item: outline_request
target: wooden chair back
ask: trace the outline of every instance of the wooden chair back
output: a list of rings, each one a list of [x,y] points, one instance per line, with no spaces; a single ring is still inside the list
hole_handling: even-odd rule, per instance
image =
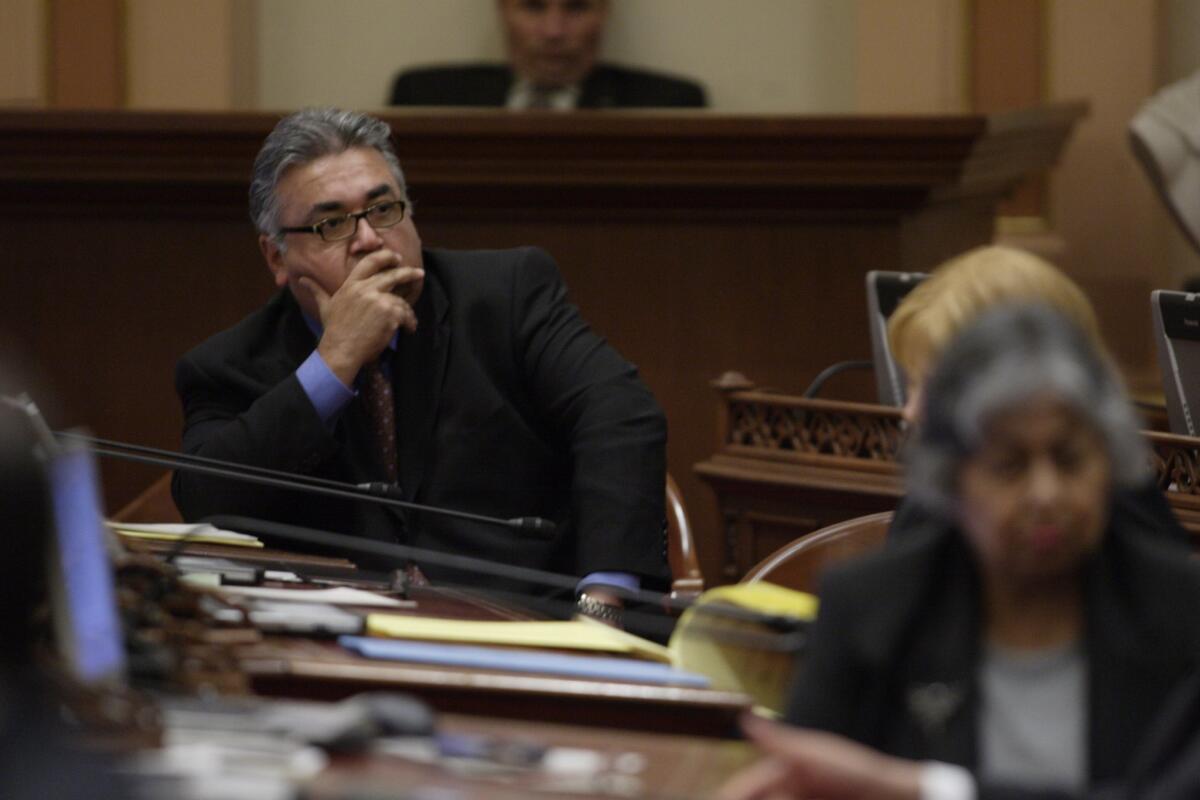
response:
[[[777,550],[754,567],[743,577],[742,582],[768,581],[789,588],[815,594],[821,572],[831,564],[858,556],[882,547],[893,516],[892,510],[843,521],[803,536]]]
[[[697,596],[704,591],[704,582],[699,564],[692,527],[682,500],[682,495],[678,486],[669,473],[666,478],[666,508],[668,560],[672,577],[671,594],[672,599],[689,599]]]

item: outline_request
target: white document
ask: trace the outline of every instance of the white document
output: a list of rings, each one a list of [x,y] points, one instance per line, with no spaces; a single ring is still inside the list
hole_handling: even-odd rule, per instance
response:
[[[149,524],[116,522],[108,521],[107,526],[118,533],[136,538],[145,538],[169,541],[183,541],[202,543],[218,543],[257,547],[263,547],[261,542],[256,536],[220,529],[208,523],[169,523]]]
[[[295,602],[398,608],[407,608],[416,607],[414,602],[386,597],[375,593],[347,587],[342,587],[315,589],[296,589],[238,586],[222,586],[214,588],[222,595]]]

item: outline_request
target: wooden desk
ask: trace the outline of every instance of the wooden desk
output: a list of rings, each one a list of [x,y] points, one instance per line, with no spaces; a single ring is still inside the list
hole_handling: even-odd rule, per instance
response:
[[[751,700],[743,694],[723,691],[586,679],[566,678],[461,668],[437,667],[367,659],[346,652],[335,646],[297,639],[288,642],[274,639],[261,645],[244,648],[240,654],[240,668],[246,673],[255,692],[262,695],[334,700],[364,691],[387,689],[412,693],[439,711],[451,713],[472,713],[517,720],[568,723],[629,731],[678,733],[686,731],[693,736],[727,738],[735,734],[737,716],[750,708]]]
[[[720,537],[706,543],[708,550],[721,553],[720,582],[735,582],[761,560],[792,540],[840,521],[895,508],[904,491],[902,471],[897,459],[904,431],[898,409],[876,405],[812,399],[757,389],[751,381],[736,373],[728,373],[713,383],[719,395],[719,430],[716,451],[695,466],[695,473],[712,488],[721,522]],[[1200,439],[1146,430],[1156,480],[1183,526],[1200,540]]]
[[[693,736],[624,732],[620,734],[578,726],[492,720],[473,716],[439,715],[439,730],[456,733],[492,735],[536,744],[588,749],[611,761],[621,758],[628,771],[608,770],[595,781],[559,778],[531,772],[470,776],[456,774],[439,764],[422,764],[381,756],[337,759],[309,789],[312,800],[394,796],[397,787],[413,790],[441,791],[461,800],[528,800],[529,796],[582,798],[643,797],[694,799],[710,796],[731,774],[758,758],[755,750],[746,743],[705,739]],[[426,796],[414,791],[414,799]]]
[[[291,571],[301,574],[313,570],[326,574],[341,576],[350,581],[358,575],[358,566],[349,559],[291,552],[272,548],[242,547],[232,545],[190,542],[181,547],[169,541],[120,536],[123,546],[132,553],[144,553],[158,556],[181,555],[226,558],[260,568]]]
[[[629,682],[553,677],[498,671],[428,666],[368,659],[346,651],[330,641],[274,636],[234,649],[235,664],[256,694],[334,701],[358,692],[384,689],[411,692],[441,712],[480,714],[518,720],[558,722],[627,730],[679,733],[705,737],[729,737],[735,734],[737,716],[751,706],[751,699],[741,693]],[[395,609],[388,612],[459,620],[514,620],[535,618],[532,613],[460,591],[429,586],[410,588],[408,596],[418,604],[415,609]],[[346,570],[344,581],[353,584],[363,583],[350,561],[223,545],[192,545],[186,550],[279,569],[338,568]],[[168,543],[133,540],[135,549],[162,554],[172,548]]]
[[[271,637],[262,643],[239,650],[240,669],[247,675],[256,694],[334,700],[362,691],[392,689],[413,693],[441,712],[480,714],[519,720],[583,724],[589,726],[659,732],[687,732],[693,736],[728,737],[735,733],[737,716],[750,707],[750,697],[732,692],[603,680],[556,677],[487,670],[429,666],[368,659],[346,651],[332,643],[296,638]],[[455,619],[514,619],[522,615],[497,604],[453,592],[427,587],[409,592],[417,604],[416,610],[395,612]]]

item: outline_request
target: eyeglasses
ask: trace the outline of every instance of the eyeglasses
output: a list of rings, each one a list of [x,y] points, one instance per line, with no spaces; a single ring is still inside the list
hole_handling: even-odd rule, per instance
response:
[[[373,205],[359,212],[326,218],[312,225],[279,228],[279,233],[304,233],[317,234],[325,242],[343,241],[356,235],[359,221],[365,219],[372,228],[377,230],[391,227],[399,223],[405,218],[406,204],[404,200],[388,200]]]

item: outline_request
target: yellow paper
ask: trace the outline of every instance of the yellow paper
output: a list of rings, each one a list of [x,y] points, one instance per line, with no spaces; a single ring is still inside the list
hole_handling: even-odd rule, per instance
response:
[[[367,633],[372,636],[463,643],[577,650],[623,654],[665,663],[670,661],[667,649],[663,646],[586,618],[564,621],[464,621],[389,614],[370,614],[367,618]]]

